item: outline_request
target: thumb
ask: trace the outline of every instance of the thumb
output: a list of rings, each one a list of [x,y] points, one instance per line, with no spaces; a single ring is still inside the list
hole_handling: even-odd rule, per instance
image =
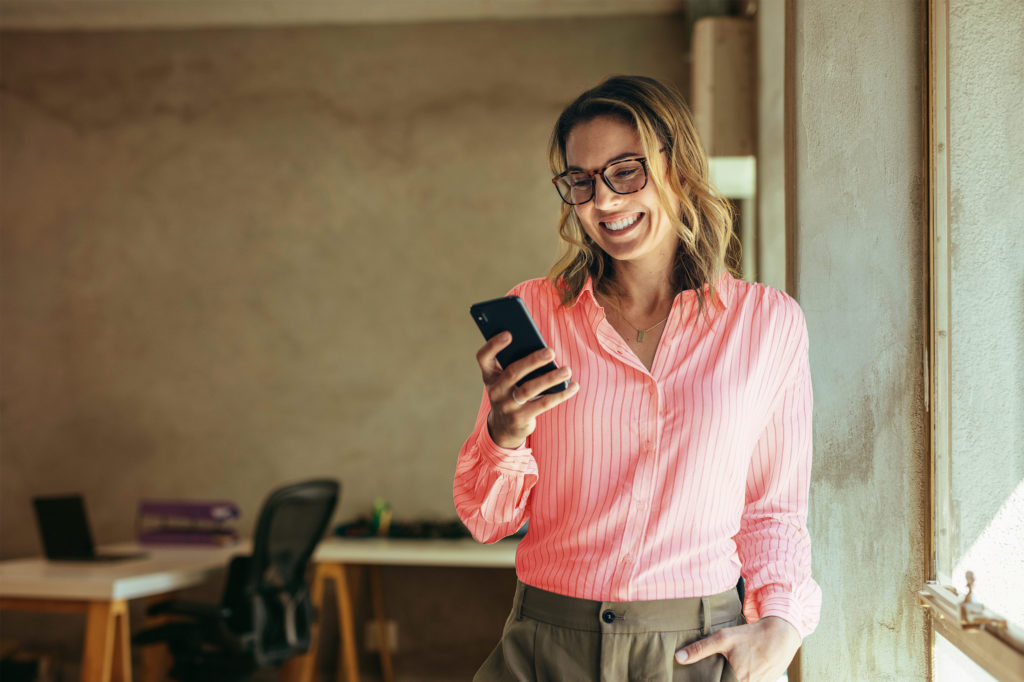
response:
[[[727,649],[724,635],[719,631],[704,639],[695,642],[677,651],[675,655],[675,660],[681,664],[691,664],[709,657],[716,654],[724,654]]]

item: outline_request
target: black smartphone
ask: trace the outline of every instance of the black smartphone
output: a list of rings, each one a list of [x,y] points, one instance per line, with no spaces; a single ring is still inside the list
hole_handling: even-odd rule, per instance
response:
[[[509,296],[473,304],[470,309],[471,315],[485,338],[489,340],[501,332],[508,331],[512,336],[512,342],[497,354],[497,359],[502,368],[506,368],[512,363],[530,354],[547,346],[523,301],[517,296]],[[528,374],[516,384],[518,385],[558,369],[557,365],[552,361]],[[570,382],[566,380],[545,390],[542,394],[556,393],[567,389]]]

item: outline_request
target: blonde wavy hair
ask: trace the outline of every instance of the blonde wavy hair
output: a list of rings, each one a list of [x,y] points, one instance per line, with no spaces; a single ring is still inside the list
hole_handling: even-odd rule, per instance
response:
[[[739,244],[733,229],[733,210],[729,201],[710,185],[707,158],[684,100],[676,89],[652,78],[639,76],[614,76],[583,93],[564,110],[557,121],[549,145],[549,163],[555,175],[566,171],[566,140],[575,126],[603,116],[614,117],[634,127],[640,136],[650,178],[657,190],[660,203],[670,217],[680,240],[672,276],[675,291],[696,290],[700,312],[705,312],[709,296],[712,301],[720,274],[725,270],[737,276],[736,260]],[[587,236],[573,206],[562,203],[558,229],[563,251],[549,273],[549,278],[559,290],[562,304],[567,305],[578,297],[588,277],[592,278],[595,291],[608,295],[620,295],[621,291],[615,281],[613,260]]]

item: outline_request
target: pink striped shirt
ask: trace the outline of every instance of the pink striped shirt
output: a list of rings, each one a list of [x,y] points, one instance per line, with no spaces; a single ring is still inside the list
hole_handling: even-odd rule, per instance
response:
[[[523,298],[560,366],[569,366],[580,386],[577,396],[538,417],[535,432],[516,451],[497,446],[485,426],[490,404],[485,391],[473,432],[460,451],[453,485],[457,512],[478,541],[494,542],[531,523],[515,557],[518,577],[527,584],[564,595],[604,601],[635,601],[712,595],[735,587],[742,571],[746,584],[745,616],[751,621],[768,615],[783,617],[805,636],[817,626],[821,595],[811,576],[810,543],[806,523],[811,457],[811,388],[806,327],[799,305],[783,292],[723,275],[715,294],[725,310],[712,309],[712,323],[698,322],[695,291],[682,292],[675,298],[650,373],[606,319],[588,281],[576,302],[563,308],[554,287],[544,278],[523,282],[510,292]]]

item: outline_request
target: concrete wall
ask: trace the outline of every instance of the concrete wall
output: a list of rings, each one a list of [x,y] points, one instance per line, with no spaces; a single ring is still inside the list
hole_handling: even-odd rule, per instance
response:
[[[1024,596],[1018,586],[1024,567],[1024,288],[1024,162],[1019,156],[1024,144],[1024,4],[1014,0],[953,0],[950,4],[950,215],[952,348],[953,580],[963,589],[967,569],[977,574],[976,597],[983,603],[1024,625]]]
[[[925,288],[923,129],[924,10],[922,4],[887,0],[841,3],[795,0],[795,213],[796,295],[807,316],[815,397],[815,462],[809,523],[814,546],[814,573],[824,592],[821,625],[803,646],[803,680],[924,680],[926,675],[927,647],[922,614],[914,595],[926,575],[928,500],[928,431],[924,408],[923,359]]]
[[[84,493],[99,542],[132,538],[134,506],[146,497],[226,497],[240,502],[247,529],[268,489],[285,482],[318,475],[336,476],[345,484],[338,519],[367,512],[377,495],[392,501],[397,519],[454,517],[451,484],[457,449],[471,427],[481,393],[473,352],[481,342],[468,314],[469,303],[504,294],[516,281],[545,274],[555,255],[558,200],[548,179],[545,148],[556,115],[575,94],[611,73],[645,73],[688,87],[688,31],[680,18],[607,19],[251,30],[50,34],[7,33],[0,37],[0,171],[0,337],[2,476],[0,480],[0,557],[39,553],[30,496],[75,490]],[[399,628],[408,666],[476,665],[497,639],[511,597],[512,571],[481,578],[471,571],[428,578],[397,570],[385,576],[393,583],[439,586],[402,592]],[[2,635],[64,643],[67,659],[75,660],[81,630],[72,617],[4,615]]]
[[[758,87],[757,120],[757,185],[756,194],[757,234],[756,263],[757,281],[782,290],[786,290],[786,194],[785,88],[786,0],[760,0],[756,14]]]

